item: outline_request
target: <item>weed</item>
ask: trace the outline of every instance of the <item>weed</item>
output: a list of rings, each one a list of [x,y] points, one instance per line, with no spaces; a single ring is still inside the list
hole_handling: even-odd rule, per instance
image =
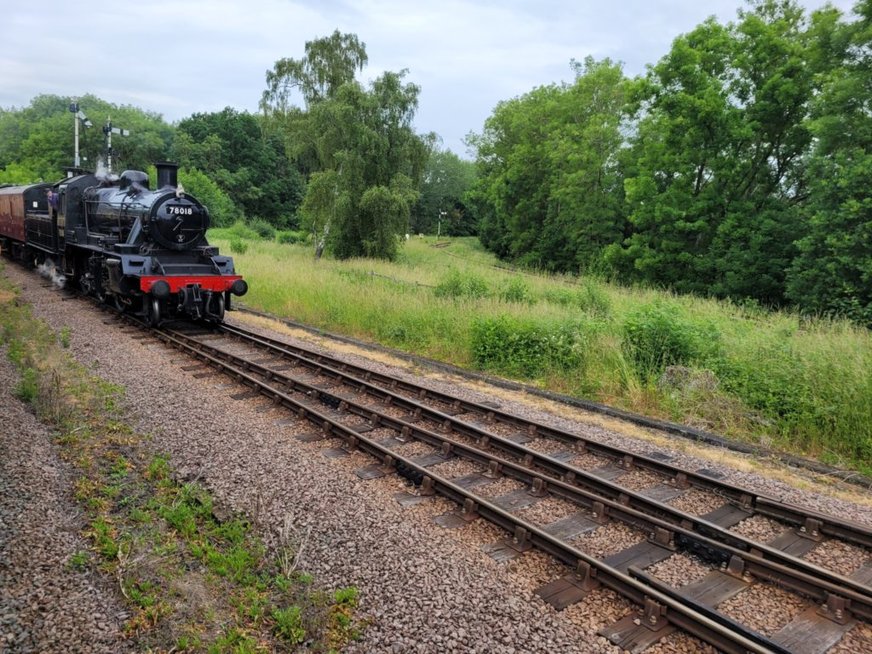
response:
[[[534,301],[529,285],[520,277],[512,277],[500,292],[500,298],[505,302],[532,304]]]
[[[109,474],[111,478],[118,480],[124,479],[127,475],[132,466],[123,455],[119,455],[111,467]]]
[[[356,607],[359,599],[359,590],[353,586],[337,589],[334,593],[334,599],[337,604],[353,607]]]
[[[80,571],[86,569],[89,559],[88,551],[80,550],[71,555],[68,560],[68,565],[71,569]]]
[[[66,349],[70,347],[70,343],[71,331],[69,327],[66,326],[61,329],[59,336],[62,347]]]
[[[168,478],[169,470],[168,457],[159,454],[154,456],[148,465],[144,475],[148,479],[154,481],[160,481]]]
[[[191,634],[184,634],[186,635],[179,636],[176,641],[175,650],[182,652],[192,650],[196,651],[202,649],[202,640],[199,635]]]
[[[241,629],[237,627],[231,627],[224,632],[207,650],[209,654],[255,654],[262,651],[256,639],[248,635]]]
[[[248,243],[244,240],[240,238],[233,238],[230,242],[230,249],[233,254],[245,254],[248,250]]]
[[[240,597],[234,600],[234,603],[241,614],[255,625],[260,625],[268,615],[270,603],[268,594],[258,589],[249,587],[243,590]]]
[[[28,367],[23,370],[21,378],[15,390],[15,395],[21,400],[31,404],[35,403],[39,393],[39,388],[38,371],[32,367]]]
[[[91,522],[91,536],[98,551],[105,560],[114,560],[117,556],[119,552],[119,544],[117,540],[117,531],[112,523],[104,515],[99,515]]]
[[[302,621],[301,610],[299,606],[293,605],[283,609],[274,609],[272,613],[272,617],[275,622],[273,630],[278,637],[290,644],[297,644],[302,643],[305,638],[306,634]]]

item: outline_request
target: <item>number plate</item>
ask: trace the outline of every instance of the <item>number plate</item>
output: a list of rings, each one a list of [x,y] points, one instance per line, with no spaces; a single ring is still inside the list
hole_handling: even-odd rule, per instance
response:
[[[195,208],[191,206],[177,205],[167,205],[166,209],[169,215],[182,216],[193,215],[196,213]]]

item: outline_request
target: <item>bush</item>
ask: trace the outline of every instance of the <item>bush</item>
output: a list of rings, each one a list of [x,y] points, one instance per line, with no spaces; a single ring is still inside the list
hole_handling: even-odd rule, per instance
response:
[[[268,222],[261,218],[256,218],[249,221],[249,227],[261,238],[269,240],[273,240],[275,238],[276,232],[275,228]]]
[[[259,238],[259,234],[247,224],[241,221],[236,221],[227,231],[227,238],[235,238],[253,240]]]
[[[556,305],[576,307],[591,315],[604,318],[609,316],[611,312],[611,303],[608,296],[598,284],[588,280],[579,288],[550,288],[546,290],[544,296],[546,300]]]
[[[456,270],[452,270],[438,283],[434,291],[435,296],[442,298],[446,297],[458,299],[462,298],[475,299],[487,297],[490,293],[486,280],[479,276],[472,273],[462,273]]]
[[[288,244],[301,243],[306,241],[308,235],[306,232],[302,232],[290,230],[286,230],[277,232],[276,239],[279,244]]]
[[[690,366],[695,363],[705,361],[717,353],[719,345],[720,335],[714,327],[701,328],[680,318],[676,308],[659,303],[655,303],[644,307],[627,317],[623,326],[623,347],[634,362],[641,377],[648,380],[660,374],[669,366],[677,365]]]
[[[577,294],[575,290],[570,288],[563,288],[557,287],[555,288],[547,288],[544,294],[544,299],[553,304],[561,306],[567,306],[575,304],[577,298]]]
[[[774,418],[791,423],[813,422],[816,417],[816,400],[808,382],[814,373],[787,342],[769,344],[757,350],[756,356],[749,360],[726,358],[715,361],[714,366],[725,389],[739,397],[749,406],[761,412],[768,418]]]
[[[607,317],[611,311],[611,304],[608,296],[599,285],[590,280],[586,280],[581,288],[577,291],[576,298],[577,305],[584,311],[594,316]]]
[[[538,323],[532,320],[503,316],[493,318],[480,318],[473,321],[471,328],[471,340],[472,358],[477,367],[527,377],[537,376],[549,370],[573,370],[583,365],[585,344],[591,332],[591,326],[582,324],[560,323]]]
[[[500,293],[500,298],[505,302],[521,303],[532,304],[534,301],[528,285],[522,278],[518,277],[511,278]]]
[[[28,403],[34,403],[38,397],[39,391],[39,385],[38,372],[34,368],[28,367],[23,370],[22,377],[15,390],[16,396],[21,400]]]
[[[248,244],[246,241],[239,238],[232,238],[230,242],[230,249],[232,253],[237,254],[245,254],[248,249]]]

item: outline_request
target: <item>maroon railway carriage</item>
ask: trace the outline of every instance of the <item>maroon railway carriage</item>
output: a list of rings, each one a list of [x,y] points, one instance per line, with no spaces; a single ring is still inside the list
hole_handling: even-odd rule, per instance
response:
[[[0,246],[32,264],[47,264],[52,271],[99,299],[141,315],[154,325],[173,317],[205,318],[220,323],[233,295],[241,296],[247,292],[247,284],[235,271],[232,258],[219,255],[218,249],[208,244],[205,234],[210,222],[207,208],[179,187],[176,179],[177,164],[157,163],[158,188],[151,191],[146,173],[129,169],[112,181],[79,171],[58,183],[0,188]]]
[[[18,256],[22,255],[26,238],[26,224],[29,215],[32,223],[36,223],[36,230],[44,226],[43,217],[48,218],[48,200],[47,191],[51,188],[50,184],[41,183],[25,186],[7,186],[0,188],[0,245],[3,249],[11,251]]]

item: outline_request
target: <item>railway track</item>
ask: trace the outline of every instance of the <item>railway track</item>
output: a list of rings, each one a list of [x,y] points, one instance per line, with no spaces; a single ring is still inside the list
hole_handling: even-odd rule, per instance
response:
[[[640,609],[599,633],[627,651],[642,651],[678,628],[725,652],[792,652],[814,654],[826,652],[859,621],[872,624],[872,566],[867,555],[872,544],[872,529],[797,506],[716,479],[710,472],[685,470],[654,456],[639,456],[515,415],[495,405],[475,403],[226,324],[214,330],[164,329],[149,333],[200,362],[187,368],[197,376],[227,374],[249,389],[236,398],[261,395],[309,420],[316,429],[301,439],[311,441],[339,439],[341,446],[326,452],[335,457],[356,449],[374,456],[378,462],[357,471],[365,479],[396,472],[414,483],[416,491],[399,496],[400,503],[414,503],[436,493],[456,502],[458,509],[436,518],[444,527],[455,528],[481,517],[504,529],[508,537],[486,548],[494,558],[505,562],[536,546],[567,566],[568,573],[536,590],[542,598],[560,610],[601,586],[613,589]],[[774,585],[802,598],[807,607],[778,631],[766,637],[717,608],[753,585]],[[867,562],[846,575],[801,558],[830,539],[850,544]],[[602,557],[584,552],[584,537],[610,524],[620,524],[637,536],[633,545]],[[704,575],[681,586],[669,585],[649,571],[676,554],[688,555],[705,565]],[[757,516],[784,526],[770,542],[757,542],[730,528]],[[706,495],[715,506],[701,515],[674,507],[670,503],[692,492]],[[560,506],[560,517],[548,522],[529,518],[529,510],[542,501]],[[473,470],[459,476],[439,473],[446,463],[464,460]],[[487,494],[502,479],[518,486],[500,495]],[[426,451],[406,452],[412,443],[422,444]],[[649,483],[640,489],[639,476]]]

